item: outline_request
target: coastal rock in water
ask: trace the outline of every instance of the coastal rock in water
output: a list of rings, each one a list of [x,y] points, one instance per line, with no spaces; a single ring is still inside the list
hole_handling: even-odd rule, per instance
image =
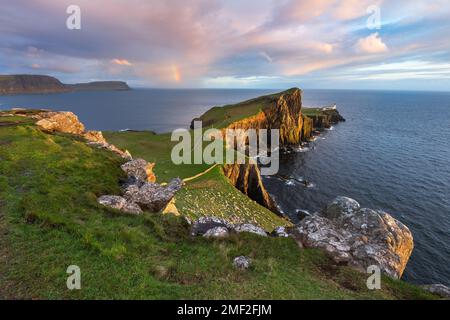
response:
[[[58,132],[82,135],[85,130],[84,125],[79,121],[77,116],[71,112],[45,112],[37,115],[36,117],[41,119],[35,123],[44,130],[50,132]]]
[[[413,238],[409,229],[386,212],[364,208],[359,210],[359,204],[353,199],[342,197],[338,197],[322,212],[303,219],[295,228],[294,236],[301,246],[312,248],[322,248],[338,263],[344,263],[365,271],[369,265],[376,265],[388,275],[394,278],[400,278],[405,268],[413,249]]]
[[[167,186],[162,186],[156,183],[151,183],[149,182],[145,183],[140,187],[137,185],[131,185],[126,188],[124,196],[129,201],[136,203],[142,208],[148,209],[153,212],[158,212],[165,208],[172,199],[177,191],[181,189],[182,185],[181,179],[177,178],[171,181]]]
[[[251,264],[251,259],[248,257],[244,256],[240,256],[233,259],[233,266],[238,269],[243,270],[244,270],[249,268]]]
[[[229,232],[227,228],[225,227],[219,226],[208,230],[208,231],[203,234],[203,237],[208,238],[224,238],[228,236],[229,234]]]
[[[297,218],[300,222],[301,221],[306,218],[310,216],[311,216],[310,212],[309,212],[305,210],[297,210],[296,212]]]
[[[267,236],[267,234],[265,230],[259,227],[252,224],[239,224],[234,227],[234,230],[238,233],[245,232],[257,234],[261,236]]]
[[[202,235],[206,233],[207,231],[216,227],[224,227],[228,229],[229,230],[233,229],[233,225],[229,222],[221,218],[216,217],[212,216],[208,216],[206,217],[202,217],[196,220],[192,223],[191,232],[192,236]]]
[[[119,196],[109,195],[105,195],[98,198],[98,203],[105,206],[118,210],[129,213],[137,214],[141,214],[142,212],[141,208],[136,204],[132,202],[128,201],[124,198]]]
[[[430,285],[425,285],[421,286],[423,289],[439,296],[445,298],[450,298],[450,288],[444,285],[440,284],[434,284]]]
[[[154,163],[149,163],[143,159],[135,159],[126,163],[121,166],[122,170],[127,173],[128,177],[133,177],[138,179],[142,181],[151,182],[156,182],[156,177],[153,172]]]

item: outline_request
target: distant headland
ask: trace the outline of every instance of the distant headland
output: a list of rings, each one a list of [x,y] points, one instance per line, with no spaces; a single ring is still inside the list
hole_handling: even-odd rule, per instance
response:
[[[0,95],[19,94],[42,94],[55,93],[79,91],[104,91],[127,90],[131,90],[127,83],[122,81],[101,81],[85,83],[69,84],[65,84],[56,78],[48,75],[0,75]]]

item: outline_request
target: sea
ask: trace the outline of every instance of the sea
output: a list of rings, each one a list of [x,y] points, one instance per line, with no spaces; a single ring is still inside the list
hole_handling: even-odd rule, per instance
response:
[[[298,209],[314,213],[338,196],[346,196],[355,199],[364,207],[385,210],[409,227],[414,237],[415,247],[402,279],[417,284],[441,283],[450,286],[450,92],[374,91],[330,90],[303,90],[303,107],[314,107],[335,104],[347,121],[336,125],[320,134],[309,145],[281,156],[279,174],[264,178],[268,191],[274,198],[283,212],[296,222]],[[80,92],[53,94],[0,96],[0,110],[21,107],[73,111],[90,130],[151,130],[159,133],[189,127],[190,121],[212,107],[234,103],[281,90],[237,89],[136,89],[129,91]],[[309,181],[308,188],[301,181]]]

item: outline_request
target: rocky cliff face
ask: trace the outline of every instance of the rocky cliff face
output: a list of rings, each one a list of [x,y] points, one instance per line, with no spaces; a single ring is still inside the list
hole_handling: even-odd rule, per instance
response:
[[[3,76],[0,76],[0,94],[13,94],[36,93],[51,93],[64,92],[71,91],[66,86],[57,79],[53,77],[41,75],[7,75]]]

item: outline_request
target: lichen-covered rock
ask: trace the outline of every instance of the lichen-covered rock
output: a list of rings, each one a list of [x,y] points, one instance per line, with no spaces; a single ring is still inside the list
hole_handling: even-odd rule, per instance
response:
[[[135,203],[128,201],[124,198],[120,196],[110,195],[105,195],[98,198],[98,203],[105,206],[118,210],[129,213],[137,214],[141,214],[142,212],[141,208]]]
[[[153,212],[158,212],[165,208],[172,199],[177,191],[181,189],[182,185],[181,179],[177,178],[171,181],[167,186],[163,186],[159,184],[155,183],[146,182],[141,186],[135,185],[131,185],[126,188],[124,195],[125,198],[130,201],[138,204],[142,208],[148,209]]]
[[[359,210],[359,205],[355,200],[343,197],[338,197],[322,212],[303,219],[295,228],[294,236],[300,244],[305,247],[324,249],[336,262],[350,265],[364,271],[371,265],[376,265],[388,275],[394,278],[400,278],[405,268],[413,249],[413,236],[408,228],[388,214],[382,211],[363,208]]]
[[[74,134],[82,135],[85,129],[83,124],[79,121],[77,116],[71,112],[43,112],[37,116],[40,120],[35,123],[44,130],[50,132],[58,132]]]
[[[128,160],[132,160],[132,156],[131,155],[127,150],[123,151],[118,148],[115,146],[106,142],[105,143],[99,142],[88,142],[87,144],[91,146],[96,147],[101,149],[105,149],[117,154],[118,155],[124,159]]]
[[[216,217],[212,216],[206,216],[200,218],[196,220],[192,223],[191,232],[192,236],[202,235],[206,233],[207,231],[216,227],[223,227],[229,229],[227,230],[231,230],[233,229],[233,225],[229,222],[221,218]]]
[[[229,230],[225,227],[219,226],[208,230],[203,234],[203,237],[208,238],[224,238],[228,236],[229,234]]]
[[[156,182],[156,177],[153,172],[154,163],[149,163],[143,159],[135,159],[126,163],[121,166],[122,170],[126,172],[129,177],[134,177],[140,180],[148,182]]]
[[[286,229],[287,228],[283,226],[279,226],[275,228],[271,234],[272,236],[277,237],[289,237],[289,235]]]
[[[248,269],[251,265],[251,259],[248,257],[244,256],[240,256],[233,259],[233,266],[238,269],[243,270]]]
[[[90,142],[105,143],[107,143],[101,131],[88,131],[83,134],[83,137]]]
[[[267,236],[267,234],[265,230],[255,225],[251,224],[239,224],[235,226],[234,225],[234,230],[238,233],[245,232],[257,234],[261,236]]]
[[[444,298],[450,298],[450,288],[442,284],[434,284],[430,285],[422,285],[421,287],[425,290]]]

